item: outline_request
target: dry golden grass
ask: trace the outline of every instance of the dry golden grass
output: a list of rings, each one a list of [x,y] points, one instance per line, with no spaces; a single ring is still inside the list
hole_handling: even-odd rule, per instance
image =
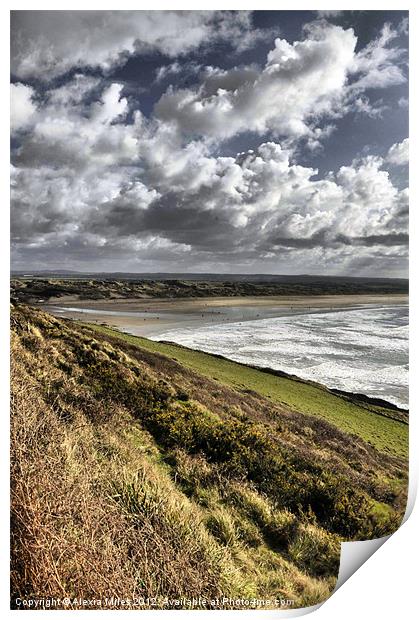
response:
[[[113,417],[99,429],[74,410],[71,424],[64,422],[39,397],[39,390],[19,363],[13,363],[13,394],[12,453],[13,457],[12,518],[12,544],[13,554],[12,593],[17,596],[35,596],[101,598],[116,596],[124,598],[186,595],[191,596],[220,595],[223,582],[235,568],[229,567],[226,553],[207,532],[197,513],[183,495],[176,491],[169,478],[162,475],[144,453],[125,441],[121,426],[127,420],[123,411],[113,413]],[[13,345],[15,360],[26,354]]]

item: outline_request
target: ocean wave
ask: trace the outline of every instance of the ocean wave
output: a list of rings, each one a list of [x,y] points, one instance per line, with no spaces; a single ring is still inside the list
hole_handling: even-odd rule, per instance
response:
[[[207,352],[220,354],[236,361],[269,367],[323,383],[331,388],[364,393],[369,396],[383,398],[405,408],[408,404],[408,310],[405,305],[381,308],[365,307],[335,311],[319,312],[264,319],[172,330],[158,336],[158,340],[168,340]]]

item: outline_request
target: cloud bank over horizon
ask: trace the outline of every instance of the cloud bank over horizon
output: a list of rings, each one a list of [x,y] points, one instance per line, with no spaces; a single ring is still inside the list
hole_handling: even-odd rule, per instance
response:
[[[12,256],[14,269],[77,269],[87,271],[190,271],[300,273],[399,276],[406,273],[408,236],[407,21],[403,12],[370,12],[368,29],[357,12],[342,12],[328,16],[302,11],[297,35],[294,12],[256,13],[224,11],[160,12],[130,11],[17,11],[12,18],[11,128],[12,132]]]

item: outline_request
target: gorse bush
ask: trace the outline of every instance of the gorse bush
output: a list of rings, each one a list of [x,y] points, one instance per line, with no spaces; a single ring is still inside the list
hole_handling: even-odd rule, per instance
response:
[[[269,497],[279,509],[288,509],[299,515],[307,513],[313,514],[322,526],[346,539],[373,537],[380,531],[390,531],[394,524],[390,521],[386,524],[382,523],[379,530],[371,515],[371,502],[365,494],[355,489],[344,476],[335,474],[305,459],[301,455],[297,458],[288,450],[275,444],[266,427],[246,419],[222,419],[191,400],[179,402],[174,391],[169,389],[164,382],[153,382],[139,373],[125,372],[112,357],[97,358],[95,347],[89,350],[79,349],[77,354],[82,361],[92,389],[98,398],[126,406],[165,449],[180,448],[190,454],[201,454],[210,462],[221,464],[225,476],[248,480]]]

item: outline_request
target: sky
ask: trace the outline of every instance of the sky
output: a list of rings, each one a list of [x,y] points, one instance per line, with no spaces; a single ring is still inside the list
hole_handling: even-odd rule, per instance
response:
[[[11,23],[11,215],[12,270],[66,269],[84,271],[262,273],[406,277],[408,254],[408,12],[397,11],[13,11]]]

